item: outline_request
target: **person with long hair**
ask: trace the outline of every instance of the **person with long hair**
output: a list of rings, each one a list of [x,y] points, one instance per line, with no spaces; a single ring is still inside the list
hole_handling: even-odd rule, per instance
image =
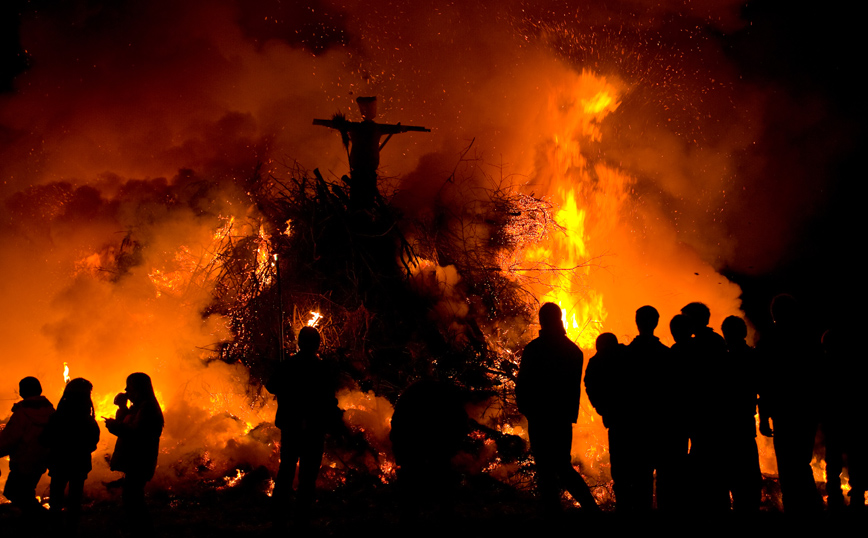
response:
[[[77,378],[68,382],[54,414],[50,417],[47,425],[40,438],[41,443],[49,449],[48,466],[50,480],[50,511],[54,525],[62,526],[64,503],[67,509],[68,523],[73,530],[77,527],[80,516],[84,484],[87,477],[92,468],[92,453],[96,450],[100,435],[100,430],[95,418],[94,407],[91,396],[93,386],[87,379]],[[68,496],[63,496],[68,485]]]
[[[114,402],[119,408],[114,419],[106,419],[106,425],[109,432],[118,437],[110,463],[110,469],[125,473],[122,489],[122,501],[129,526],[136,533],[150,534],[151,523],[145,502],[144,490],[146,483],[153,478],[157,464],[160,438],[164,424],[163,414],[156,397],[150,377],[144,373],[133,373],[127,377],[125,392],[117,395]]]

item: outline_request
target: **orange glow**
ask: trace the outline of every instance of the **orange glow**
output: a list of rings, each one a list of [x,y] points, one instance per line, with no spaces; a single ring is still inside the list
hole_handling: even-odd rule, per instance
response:
[[[318,312],[312,311],[310,312],[311,316],[306,325],[310,327],[316,327],[319,323],[323,316]]]

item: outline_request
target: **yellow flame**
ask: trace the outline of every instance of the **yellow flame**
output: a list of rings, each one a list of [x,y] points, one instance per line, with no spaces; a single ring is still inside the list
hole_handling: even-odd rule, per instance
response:
[[[237,468],[235,477],[224,477],[225,484],[224,488],[230,488],[238,485],[245,475],[245,473]]]
[[[617,108],[618,104],[616,102],[613,106],[614,100],[614,96],[607,91],[601,91],[589,99],[582,99],[581,101],[585,113],[595,115],[604,112],[608,113]]]
[[[69,366],[67,362],[63,362],[64,368],[63,377],[65,383],[69,383],[70,379],[69,370],[70,372]]]
[[[600,122],[620,105],[618,91],[606,78],[585,71],[577,78],[552,92],[549,104],[554,130],[544,152],[545,159],[538,168],[534,183],[548,185],[556,211],[554,217],[561,228],[540,239],[534,247],[526,249],[523,265],[538,270],[539,284],[534,287],[540,302],[552,302],[561,306],[568,335],[583,349],[592,349],[607,317],[602,294],[592,284],[591,270],[596,256],[600,256],[606,245],[592,246],[596,229],[614,226],[620,213],[620,203],[626,199],[625,188],[631,180],[628,176],[602,165],[589,163],[582,151],[583,145],[601,140]],[[593,210],[594,220],[590,222],[589,209]]]
[[[307,321],[307,326],[312,327],[316,327],[323,316],[318,312],[312,311],[311,312],[311,319]]]

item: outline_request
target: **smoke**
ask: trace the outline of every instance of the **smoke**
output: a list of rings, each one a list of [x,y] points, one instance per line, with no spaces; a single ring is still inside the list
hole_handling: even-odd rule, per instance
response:
[[[30,8],[22,14],[21,39],[32,65],[0,99],[0,166],[3,225],[0,236],[3,357],[0,403],[14,403],[16,380],[36,374],[54,403],[62,390],[62,365],[67,361],[73,374],[94,380],[96,398],[109,401],[131,371],[151,372],[167,410],[165,468],[182,453],[222,453],[230,443],[255,462],[270,461],[267,442],[242,450],[254,427],[273,418],[272,409],[248,402],[245,375],[241,368],[206,363],[209,348],[231,337],[222,318],[200,314],[211,293],[209,280],[184,283],[183,292],[170,292],[154,274],[170,275],[209,255],[215,230],[230,216],[242,220],[256,213],[235,185],[263,162],[265,174],[296,162],[338,177],[349,169],[338,135],[310,122],[340,111],[358,120],[353,100],[360,95],[380,96],[380,121],[428,126],[433,132],[396,135],[383,150],[381,174],[397,178],[395,204],[410,214],[428,211],[435,202],[458,207],[470,192],[483,199],[486,189],[441,189],[472,139],[475,161],[462,180],[486,188],[493,178],[522,192],[555,197],[543,157],[555,147],[551,125],[569,104],[563,91],[585,71],[605,77],[620,94],[620,106],[593,126],[599,136],[584,140],[580,152],[594,180],[581,187],[592,210],[586,233],[599,260],[588,282],[607,303],[609,328],[623,338],[633,334],[632,311],[644,304],[657,304],[665,320],[690,300],[713,304],[713,324],[738,311],[738,288],[715,272],[724,268],[757,273],[775,268],[789,248],[788,237],[821,202],[814,195],[831,158],[845,149],[822,141],[843,130],[827,118],[821,101],[741,79],[738,65],[723,45],[745,30],[737,2],[620,2],[472,3],[257,2],[254,8],[235,0],[103,2],[85,0]],[[462,278],[452,267],[433,266],[417,278],[441,296],[432,318],[451,319],[468,315],[452,285]],[[615,188],[604,178],[620,174]],[[101,451],[110,449],[105,431]]]

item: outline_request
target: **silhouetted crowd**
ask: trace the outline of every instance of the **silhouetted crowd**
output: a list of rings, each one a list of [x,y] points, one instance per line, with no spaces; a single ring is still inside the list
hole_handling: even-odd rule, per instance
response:
[[[608,429],[611,470],[617,510],[627,512],[651,511],[655,496],[658,510],[669,512],[711,513],[732,510],[746,515],[760,510],[763,484],[756,440],[757,425],[760,433],[773,439],[783,505],[787,513],[807,515],[824,510],[812,469],[815,439],[821,425],[825,439],[828,506],[831,511],[845,506],[840,477],[845,461],[848,466],[851,506],[864,508],[866,445],[862,392],[865,370],[858,348],[836,341],[833,333],[828,331],[821,342],[814,341],[793,296],[780,295],[772,303],[773,328],[761,334],[755,349],[746,344],[747,324],[736,315],[724,319],[721,336],[708,326],[711,311],[702,303],[689,303],[669,322],[674,344],[667,348],[654,334],[660,317],[652,306],[639,307],[635,317],[639,335],[625,346],[610,332],[598,336],[596,354],[589,362],[585,376],[586,394]]]
[[[850,506],[864,508],[866,451],[863,395],[866,366],[849,331],[828,331],[815,343],[794,298],[781,294],[771,304],[773,327],[762,333],[755,348],[748,345],[746,321],[731,315],[721,325],[722,336],[709,327],[710,311],[704,303],[689,303],[668,323],[675,344],[668,348],[655,334],[660,315],[652,305],[639,308],[635,316],[638,335],[626,346],[613,333],[601,333],[584,375],[585,392],[607,429],[616,511],[628,514],[648,513],[654,508],[668,514],[758,513],[763,489],[756,433],[773,438],[783,504],[787,513],[816,514],[824,509],[812,468],[816,433],[821,429],[825,443],[827,503],[831,511],[845,506],[841,472],[848,467]],[[80,518],[82,493],[100,435],[91,395],[93,385],[81,377],[68,382],[55,411],[36,377],[26,377],[19,382],[20,398],[0,436],[0,457],[10,456],[10,471],[3,494],[29,518],[45,512],[34,491],[46,469],[50,477],[50,521],[55,529],[75,531]],[[563,488],[589,513],[600,510],[590,488],[571,462],[572,432],[580,411],[583,353],[567,336],[560,306],[546,302],[539,311],[540,334],[523,350],[515,385],[516,404],[526,418],[541,505],[547,513],[559,513]],[[342,411],[338,408],[333,377],[318,355],[322,337],[314,327],[306,327],[297,334],[298,352],[279,362],[265,386],[279,401],[275,424],[281,430],[280,463],[273,493],[272,519],[275,530],[285,528],[293,508],[303,525],[309,517],[327,435],[340,430]],[[468,419],[455,386],[432,378],[413,383],[396,401],[390,432],[405,512],[431,507],[448,512],[458,480],[451,463],[468,432]],[[152,534],[144,492],[155,471],[164,418],[148,374],[134,373],[127,378],[125,391],[115,396],[116,416],[105,420],[108,432],[118,437],[109,468],[125,473],[121,483],[125,522],[131,535]],[[297,471],[299,485],[294,493],[292,485]]]
[[[59,534],[75,535],[80,519],[82,497],[85,481],[92,468],[92,453],[96,450],[100,435],[91,394],[93,387],[88,380],[81,378],[72,379],[66,385],[56,410],[49,400],[43,396],[41,383],[34,377],[25,377],[19,383],[19,395],[23,399],[12,407],[12,415],[0,434],[0,457],[9,456],[9,472],[3,494],[27,519],[36,520],[46,511],[36,498],[36,487],[43,474],[48,471],[50,479],[49,516],[51,527]],[[115,417],[105,419],[107,430],[118,437],[110,464],[112,470],[125,473],[121,485],[127,532],[132,535],[150,535],[152,527],[145,502],[144,486],[154,475],[163,423],[162,411],[157,401],[150,377],[143,373],[134,373],[127,378],[125,391],[115,397],[114,402],[118,407]]]

